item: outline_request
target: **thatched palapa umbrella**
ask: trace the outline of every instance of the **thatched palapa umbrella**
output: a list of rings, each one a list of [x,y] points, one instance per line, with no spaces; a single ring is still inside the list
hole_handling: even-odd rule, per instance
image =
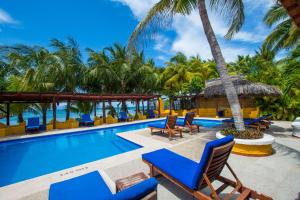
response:
[[[282,93],[279,88],[269,85],[261,83],[256,83],[245,79],[244,77],[240,76],[232,76],[231,78],[237,92],[238,96],[243,97],[253,97],[274,96],[278,96],[282,95]],[[226,96],[224,88],[220,79],[213,79],[206,82],[206,86],[203,92],[205,98],[218,97]]]

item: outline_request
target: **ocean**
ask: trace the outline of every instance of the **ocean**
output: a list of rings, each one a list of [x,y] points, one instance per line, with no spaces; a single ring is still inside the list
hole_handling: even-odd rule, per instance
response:
[[[66,117],[66,111],[65,106],[61,106],[57,108],[56,116],[57,120],[62,122],[65,121]],[[40,123],[42,123],[42,113],[36,114],[32,112],[24,112],[23,115],[24,120],[27,121],[28,118],[33,117],[40,117]],[[11,116],[10,119],[10,125],[14,125],[18,124],[18,120],[17,116]],[[53,114],[52,110],[48,110],[47,113],[47,122],[50,122],[53,118]],[[135,115],[135,106],[128,106],[128,110],[130,114]],[[71,111],[70,116],[72,118],[80,118],[81,113],[72,113]],[[102,116],[102,107],[100,106],[98,107],[97,108],[97,116]],[[0,118],[0,123],[6,124],[6,118],[2,118],[1,120]],[[114,106],[115,109],[118,114],[120,111],[120,107],[118,106],[119,107]],[[109,111],[109,109],[106,109],[106,116]],[[92,118],[94,116],[94,112],[92,112],[91,115]],[[142,111],[142,107],[140,105],[140,111]],[[146,112],[146,104],[144,108]]]

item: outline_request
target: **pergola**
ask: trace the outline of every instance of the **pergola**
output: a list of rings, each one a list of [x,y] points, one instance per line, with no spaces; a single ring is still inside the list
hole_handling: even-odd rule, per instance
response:
[[[126,94],[122,95],[118,94],[97,94],[77,93],[55,92],[47,92],[43,93],[35,92],[0,92],[0,104],[6,104],[6,111],[1,109],[2,112],[6,113],[6,122],[9,126],[10,114],[10,103],[52,103],[53,115],[53,128],[56,129],[56,105],[58,102],[69,101],[90,101],[95,103],[93,104],[97,104],[98,102],[102,102],[103,116],[105,122],[106,113],[105,108],[105,102],[122,101],[136,101],[136,113],[139,109],[139,102],[141,99],[144,103],[145,99],[147,101],[154,99],[159,99],[160,95],[136,94]],[[96,116],[96,106],[94,106],[95,112]]]

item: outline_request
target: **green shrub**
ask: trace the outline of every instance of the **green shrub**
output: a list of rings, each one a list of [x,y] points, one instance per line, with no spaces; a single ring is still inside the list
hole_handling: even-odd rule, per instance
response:
[[[221,133],[226,136],[228,135],[232,135],[235,137],[233,138],[242,139],[258,139],[263,137],[263,133],[262,132],[257,130],[258,129],[247,129],[244,131],[239,131],[234,128],[227,128],[222,130],[221,129]]]

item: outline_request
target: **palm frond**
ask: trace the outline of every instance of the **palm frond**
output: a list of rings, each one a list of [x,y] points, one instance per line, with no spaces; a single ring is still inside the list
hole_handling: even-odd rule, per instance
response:
[[[244,12],[244,5],[242,0],[210,0],[210,7],[214,10],[221,14],[223,17],[227,22],[229,26],[229,28],[225,36],[225,38],[230,39],[232,38],[234,34],[238,32],[241,28],[243,24],[245,19]]]

